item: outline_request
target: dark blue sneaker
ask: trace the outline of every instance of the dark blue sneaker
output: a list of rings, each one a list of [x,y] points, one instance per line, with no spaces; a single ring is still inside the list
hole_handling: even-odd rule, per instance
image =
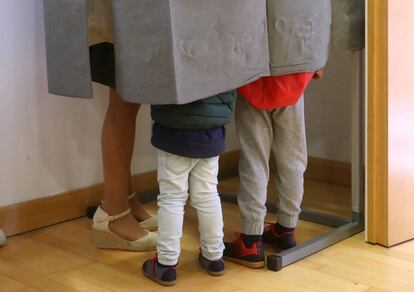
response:
[[[201,252],[200,251],[199,258],[199,262],[201,266],[202,267],[206,270],[209,275],[214,276],[221,276],[225,274],[225,267],[223,259],[215,260],[216,261],[211,261],[207,259],[203,256]]]
[[[145,261],[142,267],[142,268],[144,275],[163,286],[172,286],[176,284],[176,266],[171,267],[163,266],[158,263],[157,257],[154,258],[146,261]]]

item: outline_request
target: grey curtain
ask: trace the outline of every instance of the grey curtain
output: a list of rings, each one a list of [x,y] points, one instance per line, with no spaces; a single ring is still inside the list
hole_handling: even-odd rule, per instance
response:
[[[270,62],[271,74],[275,76],[291,73],[316,71],[322,69],[325,65],[328,59],[332,17],[331,4],[331,0],[268,0],[267,7],[268,13],[268,24],[270,51]]]
[[[44,0],[44,8],[49,91],[54,94],[78,97],[92,97],[90,46],[104,42],[113,44],[116,82],[117,90],[125,100],[138,103],[161,104],[180,104],[190,102],[236,88],[264,76],[318,70],[328,61],[332,11],[330,0],[138,0]],[[332,0],[334,16],[333,35],[340,29],[341,36],[336,43],[348,47],[358,46],[354,43],[361,20],[353,15],[360,13],[360,0]],[[357,20],[349,21],[349,13]],[[352,2],[354,6],[346,6]]]
[[[333,12],[332,34],[332,38],[331,42],[334,49],[340,49],[344,50],[353,49],[362,49],[365,45],[365,0],[332,0]]]

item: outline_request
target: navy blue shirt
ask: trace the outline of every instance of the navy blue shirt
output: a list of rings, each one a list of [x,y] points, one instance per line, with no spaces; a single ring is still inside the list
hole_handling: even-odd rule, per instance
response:
[[[156,123],[153,124],[153,133],[151,141],[153,146],[163,151],[185,157],[202,159],[203,158],[211,158],[219,155],[224,151],[225,145],[225,127],[223,126],[207,129],[202,129],[186,130],[169,128]]]

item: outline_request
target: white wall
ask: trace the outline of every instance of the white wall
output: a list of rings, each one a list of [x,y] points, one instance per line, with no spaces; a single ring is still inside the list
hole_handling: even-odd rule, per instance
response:
[[[100,132],[107,101],[108,88],[98,85],[94,86],[95,98],[90,100],[74,99],[49,95],[47,89],[42,7],[42,0],[0,0],[0,94],[0,206],[8,205],[19,202],[55,194],[101,182],[102,178],[100,147]],[[309,144],[310,155],[340,160],[350,160],[349,123],[349,89],[350,56],[334,55],[331,64],[327,69],[327,79],[319,83],[314,82],[307,94],[306,101]],[[144,106],[139,115],[135,154],[133,164],[133,172],[138,173],[155,169],[155,152],[149,143],[151,123],[148,108]],[[228,132],[228,150],[238,148],[232,124]]]

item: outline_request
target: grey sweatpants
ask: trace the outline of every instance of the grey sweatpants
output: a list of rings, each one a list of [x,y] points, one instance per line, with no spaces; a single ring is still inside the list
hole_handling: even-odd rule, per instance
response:
[[[241,214],[242,233],[249,235],[259,235],[263,233],[266,210],[267,190],[269,178],[269,159],[272,150],[276,160],[277,170],[277,188],[279,194],[277,204],[278,210],[278,223],[287,228],[294,228],[297,224],[303,195],[304,175],[307,165],[307,152],[304,113],[304,101],[302,96],[296,105],[274,110],[258,110],[254,108],[242,97],[238,98],[236,108],[236,119],[238,136],[241,148],[241,155],[239,169],[241,183],[238,198],[238,202]]]

